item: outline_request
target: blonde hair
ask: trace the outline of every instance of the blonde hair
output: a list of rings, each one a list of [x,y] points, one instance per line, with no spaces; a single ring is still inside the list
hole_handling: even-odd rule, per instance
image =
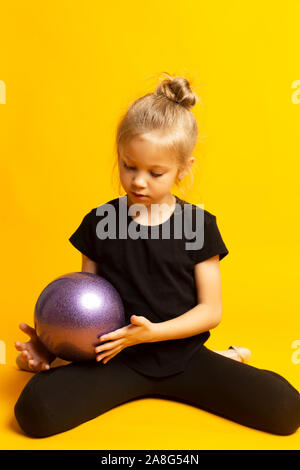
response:
[[[173,155],[180,171],[188,170],[193,183],[193,174],[190,167],[187,168],[187,162],[192,153],[197,141],[198,131],[197,121],[194,115],[190,110],[200,98],[191,90],[189,82],[186,78],[163,73],[167,77],[160,82],[153,93],[149,93],[135,100],[124,115],[120,119],[117,127],[115,143],[116,149],[116,160],[114,164],[114,169],[118,163],[120,155],[120,150],[133,138],[139,135],[146,134],[158,144],[160,148],[169,152]],[[175,183],[181,191],[178,172],[175,181]],[[121,184],[119,180],[119,194],[121,194]]]

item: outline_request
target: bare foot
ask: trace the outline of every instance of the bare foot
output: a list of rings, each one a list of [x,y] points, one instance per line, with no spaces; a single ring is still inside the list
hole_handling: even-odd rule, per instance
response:
[[[213,351],[219,354],[229,358],[235,360],[239,362],[241,362],[241,358],[239,354],[233,349],[227,349],[229,350],[221,351]]]
[[[232,346],[232,347],[225,351],[213,351],[219,354],[223,355],[239,362],[246,363],[248,362],[251,356],[251,353],[249,349],[239,346]]]
[[[22,322],[19,326],[21,330],[25,333],[29,335],[30,341],[22,343],[18,341],[15,344],[16,349],[22,353],[17,356],[16,362],[19,368],[32,372],[38,372],[44,370],[48,370],[50,367],[50,363],[54,360],[56,356],[49,352],[46,348],[41,342],[37,336],[36,331],[28,325]]]

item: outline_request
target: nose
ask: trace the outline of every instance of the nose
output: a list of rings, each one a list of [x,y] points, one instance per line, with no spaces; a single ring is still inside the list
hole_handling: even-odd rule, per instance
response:
[[[137,175],[133,177],[132,182],[132,186],[138,189],[141,189],[146,187],[147,186],[145,178],[141,175]]]

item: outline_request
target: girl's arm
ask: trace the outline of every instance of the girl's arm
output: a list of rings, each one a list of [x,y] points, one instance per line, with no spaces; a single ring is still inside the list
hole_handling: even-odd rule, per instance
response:
[[[200,263],[196,264],[194,269],[198,303],[195,307],[176,318],[163,322],[153,323],[153,338],[151,342],[162,341],[173,339],[180,339],[196,335],[216,327],[221,322],[222,310],[221,283],[221,278],[219,262],[219,254]]]
[[[97,263],[90,259],[86,256],[82,254],[82,272],[87,272],[95,274],[97,274],[97,271],[98,267]]]

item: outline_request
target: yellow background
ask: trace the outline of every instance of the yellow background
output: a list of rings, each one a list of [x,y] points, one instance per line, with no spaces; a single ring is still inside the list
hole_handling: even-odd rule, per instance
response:
[[[117,121],[132,100],[155,89],[158,73],[163,72],[186,76],[202,100],[193,110],[198,121],[200,139],[194,152],[198,166],[194,168],[194,185],[182,195],[175,187],[173,192],[191,203],[200,204],[215,215],[229,254],[221,263],[223,307],[223,319],[206,344],[207,348],[220,350],[236,343],[252,350],[251,366],[277,371],[300,390],[300,354],[291,345],[300,338],[299,265],[299,167],[300,81],[299,50],[299,2],[228,1],[224,2],[165,0],[115,2],[54,0],[46,2],[30,1],[1,2],[0,79],[6,84],[6,103],[0,105],[1,163],[1,334],[2,347],[1,382],[1,449],[299,449],[299,431],[291,436],[277,436],[251,429],[185,404],[159,399],[142,399],[120,406],[93,420],[63,434],[39,440],[21,434],[13,416],[13,406],[31,374],[16,370],[14,342],[28,340],[18,327],[19,322],[33,323],[33,309],[38,296],[44,287],[56,277],[65,273],[81,270],[81,255],[67,240],[90,209],[119,196],[117,180],[111,178],[114,159],[114,138]]]

